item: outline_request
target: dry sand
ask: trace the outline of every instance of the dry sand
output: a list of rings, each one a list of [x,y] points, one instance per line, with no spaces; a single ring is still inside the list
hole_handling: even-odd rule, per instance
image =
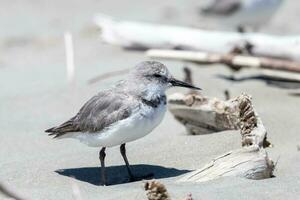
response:
[[[118,147],[107,149],[107,162],[110,186],[104,187],[98,186],[100,173],[99,174],[98,148],[90,148],[73,140],[52,140],[42,131],[73,116],[83,103],[98,91],[114,82],[118,77],[91,85],[86,85],[89,79],[101,73],[130,67],[141,61],[147,59],[142,52],[125,51],[117,47],[108,46],[100,43],[90,26],[92,16],[96,13],[101,12],[123,19],[142,20],[182,25],[204,25],[203,21],[197,17],[194,5],[199,5],[199,1],[120,1],[72,0],[56,1],[23,1],[19,0],[7,1],[1,0],[0,5],[0,83],[1,87],[0,100],[0,181],[10,188],[28,199],[54,199],[72,199],[72,187],[79,187],[82,199],[146,199],[141,182],[127,183],[127,175]],[[275,178],[257,181],[238,178],[226,178],[198,184],[180,184],[174,183],[179,177],[190,170],[197,169],[218,155],[240,146],[240,136],[236,130],[201,136],[187,136],[183,127],[168,113],[159,127],[146,137],[127,145],[128,157],[136,174],[154,172],[156,178],[165,184],[174,199],[181,199],[190,192],[195,199],[300,199],[300,152],[296,149],[300,143],[299,124],[300,120],[299,93],[297,89],[290,90],[273,87],[258,79],[252,79],[233,83],[219,77],[219,75],[229,76],[231,72],[221,66],[202,68],[189,64],[193,71],[196,84],[202,87],[205,95],[223,98],[223,90],[229,88],[233,96],[246,92],[253,96],[254,104],[268,131],[270,141],[274,144],[274,148],[268,150],[271,158],[278,161],[275,172]],[[288,0],[265,31],[279,33],[300,33],[299,18],[300,2]],[[65,59],[62,33],[69,29],[74,35],[76,74],[75,84],[71,86],[66,83]],[[182,62],[163,61],[177,78],[182,78]],[[251,71],[243,71],[242,75],[246,75]],[[172,89],[169,93],[180,90]]]

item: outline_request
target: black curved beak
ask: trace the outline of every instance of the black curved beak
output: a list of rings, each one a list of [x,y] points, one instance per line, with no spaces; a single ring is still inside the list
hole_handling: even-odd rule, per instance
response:
[[[178,80],[174,78],[171,78],[168,80],[171,85],[174,86],[183,87],[193,89],[201,90],[201,88],[196,87],[188,83]]]

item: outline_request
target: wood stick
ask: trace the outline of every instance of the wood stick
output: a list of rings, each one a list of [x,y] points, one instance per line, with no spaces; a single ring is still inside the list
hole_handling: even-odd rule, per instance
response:
[[[191,51],[167,50],[162,50],[154,49],[146,51],[146,55],[152,58],[161,58],[182,60],[196,62],[200,64],[225,64],[230,67],[235,69],[244,68],[261,68],[268,69],[285,71],[294,72],[300,73],[300,63],[284,60],[272,58],[260,57],[237,55],[233,53],[222,54],[205,52]]]
[[[67,78],[68,81],[71,85],[74,81],[75,77],[75,73],[74,56],[74,52],[73,43],[72,34],[70,32],[66,32],[64,35],[65,47],[66,60]]]
[[[251,46],[251,53],[256,56],[271,57],[276,57],[282,59],[287,59],[296,61],[300,61],[300,35],[280,36],[258,33],[242,33],[219,31],[212,31],[199,29],[195,28],[176,26],[156,24],[140,22],[117,20],[107,16],[99,15],[95,17],[95,23],[101,28],[101,40],[107,43],[120,46],[125,48],[142,49],[171,49],[194,50],[215,53],[219,53],[223,54],[231,52],[235,47],[245,48],[249,43]]]

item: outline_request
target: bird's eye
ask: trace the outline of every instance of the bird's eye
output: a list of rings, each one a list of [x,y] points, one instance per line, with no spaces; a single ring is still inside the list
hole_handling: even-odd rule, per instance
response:
[[[158,74],[156,74],[152,75],[157,78],[159,78],[163,76],[159,74]]]

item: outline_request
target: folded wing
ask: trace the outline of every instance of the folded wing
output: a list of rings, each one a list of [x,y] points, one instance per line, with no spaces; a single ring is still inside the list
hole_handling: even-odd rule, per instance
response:
[[[110,126],[116,122],[128,118],[131,114],[133,106],[137,106],[135,99],[133,97],[129,96],[124,93],[112,92],[112,90],[107,90],[101,92],[95,96],[90,99],[80,110],[74,117],[62,124],[56,127],[51,128],[45,131],[49,133],[55,138],[57,138],[71,132],[90,132],[88,133],[98,132],[102,131]]]

